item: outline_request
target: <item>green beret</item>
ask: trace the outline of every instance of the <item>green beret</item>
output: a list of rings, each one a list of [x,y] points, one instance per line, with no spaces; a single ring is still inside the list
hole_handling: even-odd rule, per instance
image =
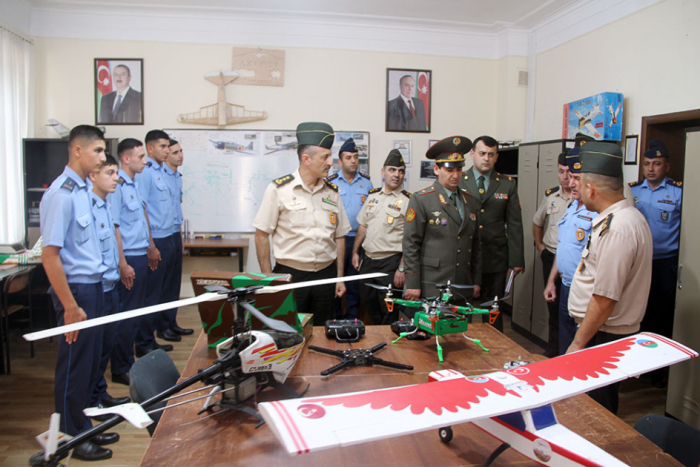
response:
[[[613,143],[599,142],[590,142],[581,147],[580,155],[582,168],[580,173],[594,173],[614,177],[623,177],[622,166],[623,157],[621,148],[617,145]]]
[[[449,168],[454,167],[463,167],[465,163],[464,155],[472,149],[472,143],[469,138],[462,136],[452,136],[439,141],[429,148],[426,154],[426,158],[435,160],[435,163],[440,166],[444,166]]]
[[[388,166],[395,167],[405,167],[405,162],[402,155],[398,149],[392,149],[389,153],[384,163],[384,167]]]
[[[307,145],[318,146],[329,149],[333,146],[335,136],[333,129],[330,125],[320,122],[305,122],[298,125],[296,132],[298,144],[300,146]]]

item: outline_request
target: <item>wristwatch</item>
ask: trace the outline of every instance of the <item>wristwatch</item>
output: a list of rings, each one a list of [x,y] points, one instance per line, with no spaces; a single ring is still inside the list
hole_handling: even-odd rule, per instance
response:
[[[402,273],[406,270],[405,269],[403,265],[399,265],[398,270],[398,271]]]

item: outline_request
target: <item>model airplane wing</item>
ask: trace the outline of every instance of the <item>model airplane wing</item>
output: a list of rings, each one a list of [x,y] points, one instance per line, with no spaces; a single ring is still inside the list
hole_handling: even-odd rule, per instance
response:
[[[299,454],[317,450],[398,436],[510,413],[535,408],[697,356],[696,352],[669,339],[649,333],[643,333],[610,343],[563,356],[515,368],[474,377],[458,377],[433,383],[365,392],[264,403],[259,404],[260,412],[290,454]]]
[[[600,138],[600,134],[595,128],[589,120],[588,122],[583,125],[583,127],[590,131],[596,138]]]

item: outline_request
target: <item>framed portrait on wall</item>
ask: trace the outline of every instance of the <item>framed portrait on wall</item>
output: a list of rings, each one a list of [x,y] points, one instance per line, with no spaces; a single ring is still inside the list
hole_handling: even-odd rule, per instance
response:
[[[96,58],[94,66],[95,88],[95,122],[99,125],[144,125],[143,98],[143,59],[124,59]]]
[[[432,74],[431,70],[397,69],[387,68],[386,97],[386,131],[405,132],[420,132],[429,133],[431,129],[431,88]]]
[[[625,152],[624,165],[636,165],[638,160],[638,135],[627,135],[625,139]]]

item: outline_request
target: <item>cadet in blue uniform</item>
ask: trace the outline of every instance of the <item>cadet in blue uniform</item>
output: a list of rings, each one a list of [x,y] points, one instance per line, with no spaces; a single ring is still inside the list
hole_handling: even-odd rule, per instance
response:
[[[350,138],[344,142],[339,151],[340,172],[331,176],[327,179],[337,185],[347,215],[352,229],[345,237],[345,256],[344,263],[346,277],[358,274],[351,261],[354,243],[359,225],[357,217],[373,185],[368,177],[358,171],[359,163],[359,155],[354,139]],[[358,281],[346,283],[345,308],[345,319],[351,319],[358,318],[360,294]],[[343,317],[341,302],[341,298],[337,298],[335,304],[334,317],[339,318]]]
[[[182,174],[178,171],[178,167],[182,166],[184,158],[183,150],[177,141],[171,139],[169,143],[169,153],[164,165],[164,170],[166,174],[166,180],[169,184],[172,196],[173,209],[176,215],[173,225],[171,239],[174,249],[173,280],[166,284],[164,292],[167,301],[174,301],[179,300],[180,296],[182,269],[182,244],[181,227],[183,223],[182,202]],[[173,334],[178,342],[180,335],[193,335],[194,329],[182,329],[176,322],[178,308],[173,308],[162,313],[157,328],[157,336],[162,339],[172,340]]]
[[[573,341],[577,328],[575,320],[569,315],[568,306],[568,298],[572,280],[577,267],[581,260],[581,255],[591,231],[593,218],[597,217],[597,213],[590,211],[580,199],[581,177],[580,146],[576,146],[568,152],[566,160],[571,176],[570,181],[571,193],[573,200],[558,223],[558,243],[555,260],[544,293],[546,301],[550,303],[555,302],[557,298],[557,280],[561,275],[561,285],[558,292],[559,304],[558,310],[559,328],[559,353],[563,355]]]
[[[166,179],[164,163],[169,153],[169,136],[161,130],[152,130],[147,133],[145,142],[148,155],[146,166],[141,174],[137,175],[135,179],[138,191],[145,202],[153,243],[148,250],[148,269],[145,306],[150,306],[166,302],[165,285],[174,279],[173,268],[175,252],[172,240],[172,233],[175,217],[172,200],[172,194]],[[161,314],[150,314],[141,318],[135,341],[136,356],[141,356],[157,348],[168,351],[173,349],[171,345],[160,345],[155,341],[154,334]],[[171,332],[166,335],[174,340],[180,340],[179,336]]]
[[[675,296],[678,268],[678,257],[681,215],[682,189],[682,182],[677,182],[667,177],[670,167],[668,151],[660,140],[652,140],[644,156],[643,165],[645,178],[643,182],[630,183],[635,205],[647,220],[652,234],[653,242],[652,281],[646,312],[641,324],[641,330],[658,333],[667,337],[672,337],[675,306]],[[652,372],[652,384],[662,387],[666,384],[662,372]]]
[[[132,138],[128,138],[121,141],[118,146],[118,152],[122,165],[118,172],[118,180],[115,192],[109,196],[119,253],[119,263],[120,281],[119,285],[121,302],[120,311],[130,311],[144,306],[148,272],[148,260],[147,253],[149,246],[153,244],[145,208],[145,204],[136,187],[135,176],[143,171],[146,160],[145,149],[140,141]],[[117,323],[117,336],[111,364],[112,382],[129,385],[128,373],[134,362],[134,342],[139,321],[144,318],[135,318]]]
[[[111,155],[107,154],[106,159],[99,171],[89,173],[89,179],[93,185],[90,193],[91,205],[98,238],[100,242],[102,262],[106,269],[102,277],[102,282],[104,297],[103,316],[118,313],[120,300],[118,286],[120,278],[118,268],[119,254],[115,234],[115,229],[106,195],[115,191],[118,177],[118,165],[116,161]],[[116,339],[117,323],[110,323],[103,327],[102,349],[98,372],[93,383],[93,391],[90,406],[110,407],[130,402],[129,397],[113,398],[107,392],[107,385],[104,375],[112,354]]]
[[[42,262],[51,286],[49,290],[56,312],[58,325],[70,324],[98,317],[103,307],[102,275],[107,270],[102,261],[101,246],[97,234],[87,185],[85,180],[89,173],[98,169],[104,160],[105,141],[103,133],[96,127],[81,124],[71,130],[68,143],[69,153],[69,163],[63,172],[51,185],[44,195],[40,205],[40,225],[43,242]],[[91,428],[91,422],[83,412],[90,402],[93,377],[97,372],[102,343],[102,329],[98,327],[69,333],[59,339],[54,388],[55,411],[61,415],[60,428],[64,433],[74,436]],[[102,460],[112,457],[112,451],[101,447],[116,441],[113,434],[105,434],[78,446],[73,453],[74,457],[85,460]]]

